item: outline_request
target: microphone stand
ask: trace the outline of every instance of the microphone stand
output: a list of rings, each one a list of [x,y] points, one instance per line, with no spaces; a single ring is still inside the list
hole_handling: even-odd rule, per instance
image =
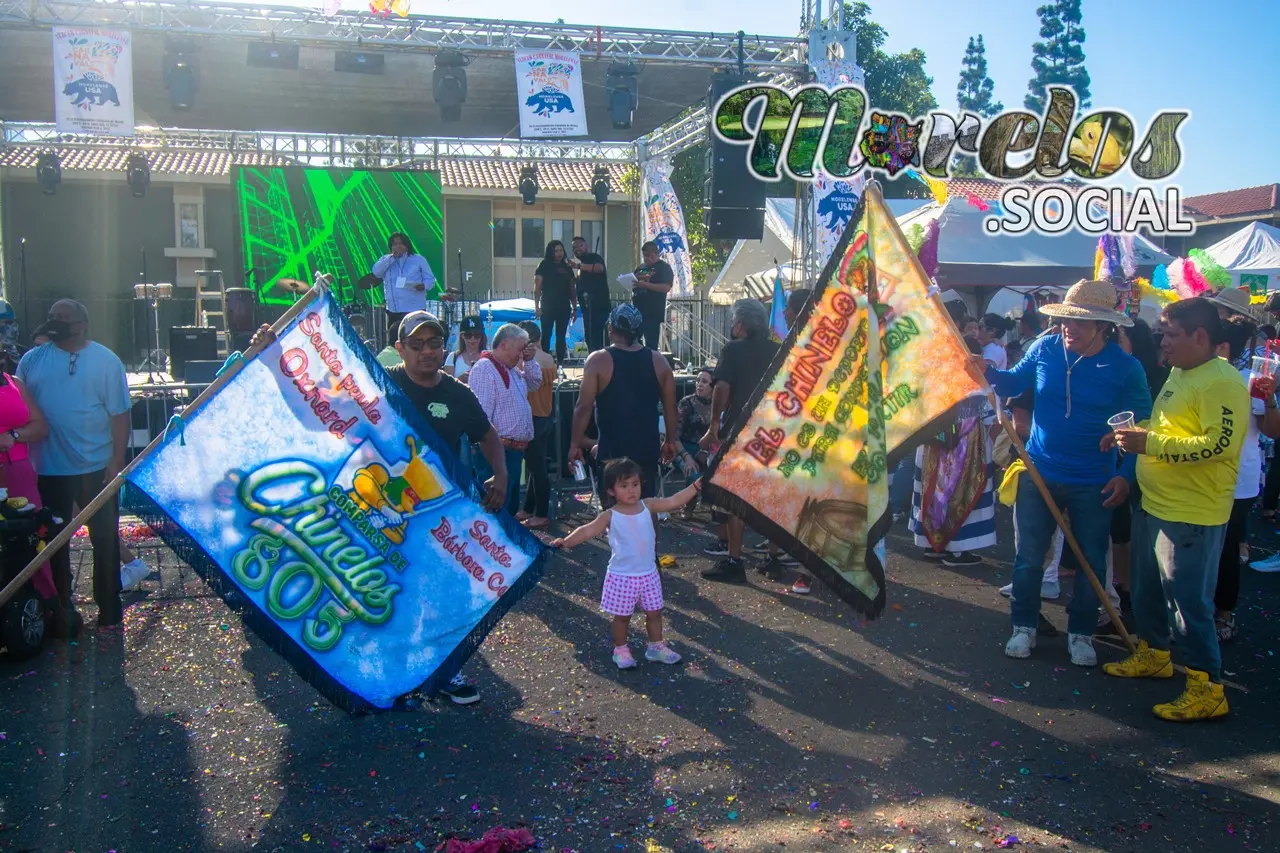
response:
[[[23,327],[30,336],[31,329],[29,323],[29,309],[27,289],[27,279],[26,256],[25,248],[26,246],[26,238],[22,236],[19,240],[19,254],[20,276],[21,281],[19,291],[21,296],[23,309]]]

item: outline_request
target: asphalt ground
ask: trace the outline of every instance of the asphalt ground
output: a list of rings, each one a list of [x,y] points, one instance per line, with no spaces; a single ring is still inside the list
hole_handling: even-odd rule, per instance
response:
[[[91,628],[74,641],[51,642],[40,657],[22,664],[0,659],[0,851],[417,851],[498,826],[531,828],[545,851],[773,851],[1040,848],[1086,851],[1280,851],[1280,692],[1275,651],[1280,649],[1280,576],[1246,571],[1239,618],[1244,634],[1223,650],[1232,714],[1211,724],[1177,725],[1152,717],[1150,707],[1179,693],[1182,680],[1129,683],[1069,665],[1065,645],[1065,600],[1045,604],[1044,613],[1064,634],[1042,640],[1029,661],[1006,660],[1007,603],[996,591],[1011,576],[1012,536],[1008,511],[1001,510],[1000,543],[983,566],[956,570],[921,561],[900,523],[889,536],[890,605],[881,619],[868,623],[817,583],[809,598],[790,594],[791,573],[753,563],[747,587],[702,581],[706,518],[666,523],[658,547],[678,560],[664,575],[668,639],[686,659],[672,668],[651,662],[621,673],[611,663],[607,620],[597,609],[608,548],[596,542],[551,559],[539,588],[518,603],[464,670],[484,694],[477,706],[428,701],[415,710],[354,717],[332,707],[243,626],[189,568],[153,539],[137,549],[158,569],[128,601],[124,628],[94,630],[87,538],[74,544],[79,604]],[[1280,547],[1274,531],[1258,530],[1255,557]],[[1121,648],[1099,644],[1101,660],[1119,659]],[[635,620],[632,645],[641,649],[643,625]]]

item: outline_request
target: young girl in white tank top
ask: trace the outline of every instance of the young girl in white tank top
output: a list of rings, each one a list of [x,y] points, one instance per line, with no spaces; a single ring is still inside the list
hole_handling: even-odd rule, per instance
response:
[[[699,480],[671,497],[641,500],[641,467],[631,459],[621,458],[608,461],[603,470],[603,489],[612,502],[596,519],[576,529],[568,536],[550,543],[557,548],[570,548],[607,531],[611,554],[602,594],[601,609],[612,617],[613,660],[620,670],[638,666],[628,644],[629,625],[637,604],[645,611],[648,642],[645,654],[646,660],[674,664],[682,658],[663,641],[661,580],[657,570],[655,520],[658,513],[669,513],[690,503],[701,489]]]

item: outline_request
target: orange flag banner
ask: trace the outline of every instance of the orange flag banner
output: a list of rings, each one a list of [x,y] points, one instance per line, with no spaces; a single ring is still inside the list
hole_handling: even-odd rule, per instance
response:
[[[722,433],[727,437],[706,475],[704,494],[779,546],[861,612],[875,617],[886,601],[883,537],[892,520],[888,505],[888,471],[919,442],[947,428],[963,400],[985,394],[986,384],[974,366],[968,351],[881,196],[878,185],[868,186],[810,301],[737,424]]]

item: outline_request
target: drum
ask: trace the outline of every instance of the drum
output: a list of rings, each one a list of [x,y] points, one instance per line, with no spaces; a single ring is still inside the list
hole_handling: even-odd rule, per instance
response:
[[[253,290],[246,288],[227,288],[225,292],[227,330],[233,333],[253,332],[257,327],[255,319],[256,311],[256,295]]]

